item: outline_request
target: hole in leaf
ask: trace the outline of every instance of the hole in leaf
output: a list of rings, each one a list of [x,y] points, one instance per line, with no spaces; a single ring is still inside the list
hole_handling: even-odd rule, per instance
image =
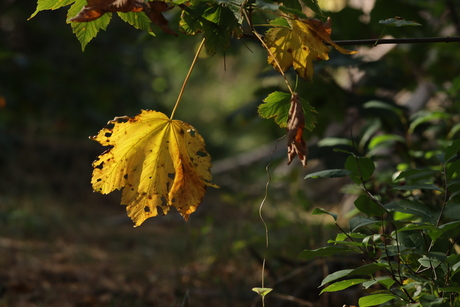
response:
[[[147,206],[144,207],[144,212],[150,212],[150,208]]]
[[[168,173],[168,177],[172,179],[176,178],[175,177],[175,173]]]
[[[108,132],[106,133],[105,134],[106,137],[111,137],[112,135],[112,133],[110,132]]]
[[[128,179],[128,174],[126,174],[122,177],[126,180]]]
[[[186,131],[193,137],[197,134],[196,133],[193,129],[190,129]]]
[[[165,215],[164,211],[163,211],[162,207],[158,206],[156,207],[157,209],[157,211],[159,215]]]
[[[201,151],[197,151],[196,154],[201,157],[206,157],[207,155],[207,153]]]

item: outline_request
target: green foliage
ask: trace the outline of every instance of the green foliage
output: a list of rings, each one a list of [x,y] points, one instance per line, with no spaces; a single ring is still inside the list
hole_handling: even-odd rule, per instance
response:
[[[277,91],[272,93],[267,97],[263,100],[263,104],[259,105],[258,110],[259,115],[263,118],[269,119],[270,118],[274,118],[276,124],[277,124],[282,128],[286,128],[288,120],[289,115],[289,111],[291,104],[291,96],[289,93],[279,92]],[[305,128],[311,131],[313,130],[316,122],[315,114],[315,110],[308,102],[301,98],[303,108],[303,112],[305,117]]]
[[[331,245],[313,250],[304,250],[299,256],[305,259],[341,255],[345,252],[361,255],[366,263],[356,268],[337,271],[326,276],[321,283],[322,293],[340,291],[354,285],[360,284],[370,294],[359,298],[359,307],[380,305],[399,306],[452,306],[458,302],[460,285],[459,275],[460,267],[457,239],[460,234],[460,220],[453,220],[446,212],[459,209],[458,194],[460,139],[452,140],[444,139],[438,141],[445,146],[442,150],[435,150],[436,156],[426,154],[422,159],[413,149],[406,148],[406,157],[416,159],[412,165],[420,164],[424,167],[409,168],[402,162],[393,171],[391,178],[380,177],[378,165],[383,162],[377,158],[362,157],[349,153],[343,170],[333,170],[310,174],[304,178],[333,177],[337,174],[348,176],[354,184],[360,187],[362,192],[358,196],[355,202],[357,213],[349,222],[349,231],[343,230],[338,224],[338,216],[334,215],[335,223],[342,232],[333,240],[328,241]],[[406,126],[408,138],[412,136],[418,125],[423,124],[419,117],[412,117]],[[440,118],[449,120],[453,117],[446,112],[437,112],[436,116],[422,121],[435,126]],[[378,104],[379,108],[385,108],[403,117],[399,110]],[[332,214],[323,209],[315,209],[314,214]],[[368,143],[368,153],[372,153],[373,138]],[[392,145],[385,143],[384,148]]]

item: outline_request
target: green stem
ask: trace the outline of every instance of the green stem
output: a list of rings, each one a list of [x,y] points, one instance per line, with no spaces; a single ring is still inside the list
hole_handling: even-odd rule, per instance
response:
[[[201,51],[203,47],[205,42],[205,38],[203,38],[199,46],[191,65],[189,70],[185,78],[175,104],[170,117],[170,121],[173,118],[180,101],[184,92],[186,86],[193,70],[198,58]]]

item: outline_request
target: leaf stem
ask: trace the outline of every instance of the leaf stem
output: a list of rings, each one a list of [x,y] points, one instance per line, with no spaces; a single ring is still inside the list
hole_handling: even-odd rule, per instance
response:
[[[185,78],[180,91],[177,99],[171,114],[170,119],[171,121],[173,118],[175,113],[183,94],[186,86],[193,70],[198,58],[201,51],[203,47],[205,42],[205,38],[203,38],[197,50],[188,72]]]

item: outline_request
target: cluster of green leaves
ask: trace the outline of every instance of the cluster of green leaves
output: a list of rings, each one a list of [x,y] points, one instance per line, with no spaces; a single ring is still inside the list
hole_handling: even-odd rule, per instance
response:
[[[457,119],[447,110],[428,111],[424,110],[409,116],[400,107],[379,101],[369,101],[364,108],[374,108],[387,115],[391,114],[397,121],[404,134],[382,133],[380,117],[370,121],[355,148],[362,156],[345,150],[336,150],[349,155],[343,169],[328,170],[309,174],[305,178],[333,178],[349,176],[355,188],[346,189],[356,194],[354,217],[349,220],[349,230],[344,229],[337,223],[338,215],[319,208],[315,209],[312,214],[330,214],[341,232],[324,247],[313,250],[304,250],[300,257],[306,259],[343,254],[357,254],[366,263],[359,267],[337,271],[325,277],[320,286],[324,287],[320,293],[340,291],[359,284],[370,294],[358,300],[359,307],[380,305],[397,306],[452,306],[460,303],[460,248],[457,241],[460,236],[460,165],[460,139],[455,139],[460,127]],[[398,149],[405,153],[398,156],[407,159],[396,164],[394,168],[388,169],[389,162],[384,151]],[[430,130],[440,135],[434,146],[419,144],[416,139],[425,141],[423,134]]]

